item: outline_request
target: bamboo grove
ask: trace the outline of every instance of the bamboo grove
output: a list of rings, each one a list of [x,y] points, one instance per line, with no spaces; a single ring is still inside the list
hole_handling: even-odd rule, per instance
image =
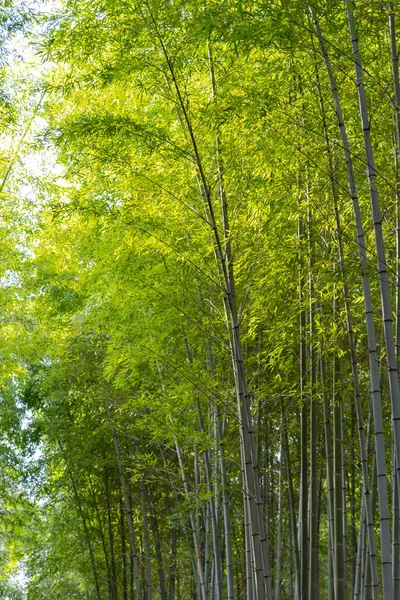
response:
[[[2,0],[0,36],[3,55],[0,82],[0,467],[0,597],[33,600],[396,600],[400,599],[400,103],[399,55],[400,7],[397,2],[337,0],[309,2],[298,0],[70,0],[29,6]],[[8,49],[23,39],[23,54]]]

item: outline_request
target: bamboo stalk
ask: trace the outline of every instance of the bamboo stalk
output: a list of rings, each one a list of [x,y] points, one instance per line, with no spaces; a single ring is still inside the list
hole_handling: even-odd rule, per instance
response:
[[[399,384],[393,325],[388,272],[387,268],[377,181],[371,138],[368,110],[356,29],[354,20],[352,0],[345,0],[350,34],[359,101],[361,125],[362,129],[372,214],[375,238],[375,245],[378,264],[379,281],[381,294],[381,306],[386,348],[386,357],[389,379],[389,390],[391,401],[393,430],[395,445],[398,474],[397,473],[398,484],[400,488],[400,407]],[[384,600],[392,598],[393,593],[392,570],[390,526],[386,486],[386,473],[381,477],[380,458],[377,453],[378,489],[384,486],[385,490],[380,500],[384,504],[381,509],[380,519],[382,523],[381,538],[383,593]]]
[[[378,462],[380,499],[379,503],[380,509],[382,564],[386,564],[388,528],[388,500],[386,474],[385,446],[383,432],[383,424],[379,368],[372,303],[372,298],[368,270],[367,258],[361,214],[353,168],[352,158],[341,106],[332,67],[321,30],[313,9],[310,8],[311,13],[327,71],[334,105],[338,122],[346,166],[349,189],[349,193],[352,200],[356,231],[356,239],[360,263],[369,354],[371,392],[373,409],[376,453],[379,458]],[[375,566],[372,564],[372,582],[374,599],[379,600],[379,585]],[[368,525],[368,543],[370,544],[373,537],[371,530],[371,519],[367,517]],[[386,586],[389,596],[391,584],[387,588],[388,583],[386,566],[385,576]],[[374,562],[374,552],[372,548],[371,558]],[[352,330],[348,326],[348,331]],[[365,483],[365,473],[363,477]]]

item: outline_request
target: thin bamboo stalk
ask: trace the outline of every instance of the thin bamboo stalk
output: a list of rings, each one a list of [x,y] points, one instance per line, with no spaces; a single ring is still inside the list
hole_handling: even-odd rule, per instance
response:
[[[343,506],[342,483],[342,459],[343,447],[341,431],[341,408],[342,400],[340,386],[340,364],[337,355],[335,355],[333,369],[333,445],[334,455],[333,459],[334,477],[334,545],[335,550],[334,573],[334,584],[335,598],[343,600],[347,598],[345,560],[345,552],[346,552],[343,527]]]
[[[395,163],[396,195],[396,355],[399,375],[400,355],[400,170],[400,85],[399,76],[398,55],[396,37],[395,14],[393,8],[393,3],[388,1],[388,13],[391,48],[392,64],[393,83],[395,98],[395,109],[396,139],[394,155]],[[394,598],[400,598],[400,516],[399,493],[398,486],[392,484],[392,557],[393,563],[392,568],[393,590]],[[396,454],[394,446],[393,449],[393,482],[396,477]]]
[[[280,458],[279,470],[278,497],[278,534],[277,543],[276,562],[275,585],[275,600],[280,600],[282,583],[281,579],[282,563],[282,545],[283,523],[283,464],[284,460],[283,443],[283,423],[281,424],[279,458]]]

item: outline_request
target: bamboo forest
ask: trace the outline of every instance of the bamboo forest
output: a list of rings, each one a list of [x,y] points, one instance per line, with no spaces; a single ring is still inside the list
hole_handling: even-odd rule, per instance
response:
[[[0,0],[0,598],[7,600],[400,600],[400,0]]]

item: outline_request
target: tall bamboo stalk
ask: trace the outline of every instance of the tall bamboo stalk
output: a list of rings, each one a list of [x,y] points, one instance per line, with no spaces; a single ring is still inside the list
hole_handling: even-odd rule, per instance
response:
[[[368,477],[368,464],[364,425],[364,420],[361,401],[361,393],[359,379],[359,368],[357,358],[352,315],[350,305],[350,299],[347,281],[347,276],[344,253],[342,227],[338,202],[338,196],[334,170],[331,145],[328,133],[324,103],[317,69],[317,87],[326,146],[328,159],[328,169],[331,186],[339,255],[339,262],[346,317],[346,322],[351,364],[354,396],[357,420],[360,456],[363,481],[363,500],[366,506],[366,517],[368,525],[368,536],[370,547],[370,556],[373,563],[372,567],[373,577],[374,596],[377,600],[379,594],[374,529],[372,520],[370,492]]]
[[[105,564],[106,566],[108,586],[109,590],[110,600],[115,600],[114,587],[112,579],[112,575],[111,571],[109,558],[105,535],[103,529],[102,521],[100,512],[90,472],[88,472],[88,480],[96,515],[103,552]]]
[[[316,390],[315,391],[316,375],[314,348],[314,286],[312,270],[315,258],[314,254],[315,250],[312,232],[312,217],[310,208],[308,206],[308,258],[309,280],[309,337],[308,352],[309,356],[310,408],[310,498],[309,502],[310,506],[309,525],[309,555],[310,559],[309,566],[309,596],[310,600],[318,600],[318,573],[319,569],[318,560],[318,477],[317,452],[317,440],[318,436],[317,419],[318,410]]]
[[[119,477],[123,495],[127,522],[128,522],[129,540],[132,559],[137,600],[142,600],[141,582],[140,573],[138,551],[137,553],[136,537],[133,523],[132,510],[127,483],[125,477],[122,464],[119,441],[118,435],[111,421],[109,408],[107,405],[108,414],[110,421],[111,430],[114,443],[115,452]]]
[[[221,478],[222,494],[222,503],[224,526],[225,554],[226,558],[227,595],[227,600],[234,600],[235,596],[234,579],[233,563],[232,540],[231,525],[230,502],[228,490],[228,483],[226,467],[225,455],[223,437],[223,425],[218,413],[218,434],[220,457]]]
[[[346,550],[344,537],[343,518],[342,471],[342,462],[343,448],[341,418],[342,395],[340,387],[340,363],[336,352],[334,357],[333,372],[333,468],[334,472],[333,476],[334,486],[334,547],[335,551],[334,570],[334,584],[335,598],[346,600],[347,596],[345,557]],[[335,317],[335,305],[334,307],[334,319]]]
[[[283,443],[283,421],[281,424],[279,453],[279,472],[278,495],[278,531],[277,544],[276,561],[275,584],[275,596],[274,600],[280,600],[280,595],[282,584],[281,578],[282,562],[282,544],[283,522],[283,464],[284,460]]]
[[[181,116],[180,123],[191,145],[199,183],[199,189],[213,237],[215,254],[219,270],[222,275],[224,291],[223,301],[230,334],[230,343],[232,363],[235,380],[242,452],[243,482],[249,505],[249,519],[252,541],[252,551],[254,555],[255,583],[257,600],[272,599],[272,593],[267,544],[261,499],[258,470],[258,461],[255,448],[254,433],[250,407],[250,399],[244,362],[240,328],[240,322],[236,299],[235,282],[226,193],[221,199],[223,223],[221,235],[215,214],[215,209],[211,189],[199,150],[194,128],[183,97],[174,66],[153,13],[148,6],[153,29],[166,62],[176,99],[176,105]]]
[[[89,553],[92,570],[95,586],[97,600],[101,600],[101,593],[99,579],[93,545],[88,524],[83,509],[82,503],[73,473],[69,464],[61,441],[58,441],[58,445],[63,456],[66,467],[73,491],[76,502],[76,506],[78,514],[81,520]]]
[[[110,489],[108,475],[108,470],[106,465],[104,468],[104,477],[105,495],[106,503],[107,521],[108,535],[110,554],[110,559],[111,581],[112,586],[110,596],[111,594],[111,600],[117,600],[118,595],[117,586],[116,563],[114,544],[114,534],[112,522],[111,509]]]
[[[204,460],[208,493],[209,495],[209,510],[213,543],[213,555],[215,596],[216,600],[222,600],[222,580],[221,557],[219,535],[216,512],[216,506],[212,486],[212,479],[210,455],[209,451],[205,449],[204,456]],[[200,426],[203,432],[205,431],[200,405],[198,401],[197,403]]]
[[[206,581],[204,574],[201,546],[196,526],[195,517],[192,510],[189,511],[189,516],[193,539],[196,561],[196,566],[200,590],[201,600],[207,600]],[[176,454],[177,454],[184,491],[187,498],[189,498],[189,487],[187,482],[182,453],[177,440],[175,439]]]
[[[125,522],[123,506],[123,500],[124,499],[120,498],[119,505],[119,515],[120,529],[121,551],[121,561],[122,583],[122,592],[123,600],[128,600],[128,572],[130,565],[130,561],[128,564],[127,556],[126,541]],[[131,555],[131,553],[128,554]]]
[[[143,476],[140,479],[140,488],[141,506],[144,541],[145,557],[146,575],[146,600],[152,600],[152,568],[151,561],[150,540],[148,518],[146,491],[145,482]],[[135,444],[136,456],[139,457],[139,445],[136,439]]]
[[[349,193],[352,200],[356,229],[356,239],[361,270],[369,356],[371,392],[374,418],[375,441],[379,478],[379,499],[381,542],[381,560],[384,573],[386,594],[385,599],[391,597],[391,584],[388,580],[387,554],[389,545],[389,555],[390,553],[390,536],[388,516],[388,499],[386,473],[385,444],[384,439],[379,366],[376,342],[372,303],[372,298],[368,270],[368,265],[362,221],[353,167],[352,157],[335,79],[323,36],[313,9],[311,8],[311,13],[327,71],[334,105],[338,122],[346,166],[349,189]],[[377,582],[373,581],[374,598],[377,598]]]
[[[395,110],[396,138],[394,154],[395,168],[396,192],[396,353],[398,372],[400,375],[400,260],[400,148],[400,88],[398,58],[396,35],[395,15],[392,2],[388,1],[388,8],[389,30],[390,34],[392,65],[393,83],[395,102]],[[398,486],[392,484],[392,568],[393,590],[394,598],[400,597],[400,517],[399,494]],[[393,445],[393,481],[396,477],[396,455],[395,448]]]
[[[169,583],[169,592],[168,596],[169,600],[175,600],[176,576],[177,550],[177,531],[174,526],[171,533],[171,543],[170,560]]]
[[[150,526],[153,536],[156,559],[157,563],[157,567],[159,584],[159,590],[160,600],[167,600],[167,594],[165,580],[164,564],[163,559],[161,545],[158,522],[157,516],[153,506],[150,502],[149,518],[150,516]]]
[[[300,361],[299,368],[301,411],[301,419],[300,423],[301,431],[301,451],[299,513],[299,534],[300,562],[301,574],[300,578],[301,584],[301,600],[308,600],[309,594],[309,551],[308,528],[308,497],[309,493],[308,474],[308,400],[305,390],[307,370],[306,357],[306,313],[303,307],[304,297],[303,299],[304,278],[302,265],[303,257],[302,245],[304,232],[302,218],[299,214],[298,223],[298,241],[299,267],[299,302],[300,306],[299,325],[299,355]]]
[[[357,549],[356,561],[355,568],[355,573],[353,591],[353,600],[359,600],[361,595],[362,567],[362,558],[364,546],[366,525],[365,516],[365,503],[362,501],[361,505],[360,524],[358,532]]]
[[[287,436],[285,420],[285,408],[283,399],[281,396],[281,411],[282,421],[283,441],[284,459],[286,466],[288,487],[289,509],[290,529],[291,529],[293,549],[296,577],[295,580],[296,598],[300,600],[301,592],[301,567],[299,547],[297,532],[295,508],[295,499],[290,451]]]
[[[333,598],[334,592],[333,586],[334,572],[335,553],[334,540],[334,479],[333,456],[332,428],[331,421],[331,409],[329,399],[326,388],[326,363],[322,353],[320,350],[320,369],[321,389],[323,404],[324,428],[325,455],[326,469],[327,495],[328,531],[328,571],[329,575],[328,588],[329,593]]]
[[[400,488],[400,406],[399,383],[393,324],[393,318],[391,304],[389,281],[385,252],[382,224],[382,218],[379,200],[377,178],[374,160],[366,95],[364,85],[364,79],[353,12],[353,0],[345,0],[352,48],[353,59],[356,76],[362,130],[373,221],[381,298],[382,317],[386,349],[386,357],[389,379],[389,391],[391,400],[393,429],[396,457],[398,487]],[[391,598],[393,594],[391,544],[388,506],[387,515],[381,515],[381,519],[387,519],[382,535],[381,552],[382,550],[383,592],[384,598]],[[378,491],[380,486],[380,470],[378,466]],[[377,454],[377,466],[379,460]]]

